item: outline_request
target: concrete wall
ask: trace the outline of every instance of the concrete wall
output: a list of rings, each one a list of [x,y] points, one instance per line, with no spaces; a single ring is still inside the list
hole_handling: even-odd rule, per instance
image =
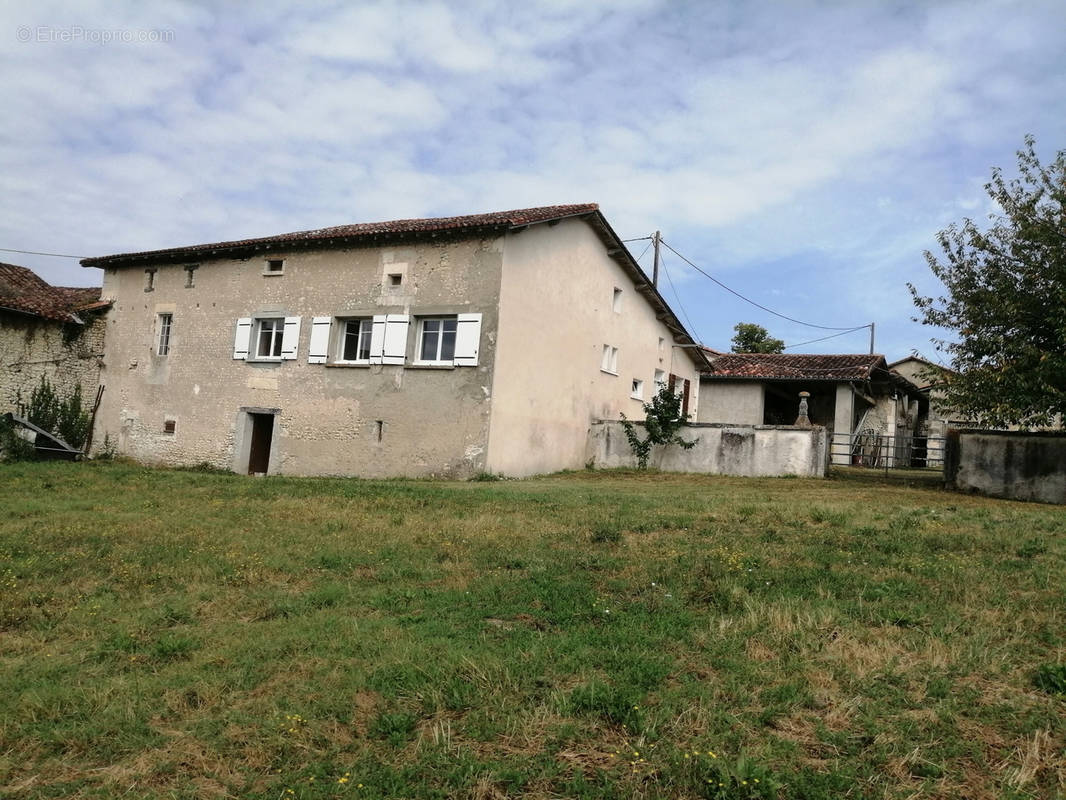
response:
[[[104,351],[105,320],[98,314],[83,314],[86,325],[64,324],[31,316],[0,311],[0,413],[15,412],[19,395],[26,402],[43,376],[65,397],[80,383],[87,411],[92,404],[98,385],[100,364]]]
[[[796,475],[806,477],[824,477],[826,473],[826,431],[823,427],[801,428],[778,426],[739,426],[697,423],[685,427],[681,434],[686,441],[699,440],[693,449],[686,450],[677,446],[655,448],[648,465],[667,471],[689,472],[743,476],[773,476]],[[631,467],[636,465],[636,459],[630,448],[622,424],[605,420],[592,426],[588,443],[587,459],[599,468]]]
[[[202,260],[188,289],[184,264],[157,265],[152,290],[147,292],[144,265],[107,269],[102,294],[116,301],[107,321],[108,347],[102,379],[107,386],[93,441],[98,448],[108,433],[120,452],[143,461],[170,464],[206,463],[220,468],[241,470],[238,435],[247,428],[247,409],[277,409],[269,471],[292,475],[351,474],[363,476],[469,475],[485,468],[503,241],[496,239],[417,245],[269,254],[285,261],[281,275],[264,274],[264,258]],[[483,313],[478,367],[413,367],[418,324],[410,325],[405,365],[346,366],[308,363],[312,316],[370,316],[388,313],[447,314]],[[258,363],[233,358],[236,319],[261,313],[302,317],[297,359]],[[158,314],[173,314],[170,354],[156,355]],[[389,286],[390,273],[403,275],[400,287]],[[166,419],[176,422],[173,434],[163,431]]]
[[[488,459],[488,471],[517,476],[581,467],[586,462],[586,442],[590,425],[598,419],[644,418],[642,403],[650,400],[655,391],[655,369],[690,380],[690,412],[695,419],[698,408],[698,371],[687,351],[674,346],[672,334],[656,317],[655,310],[634,287],[632,280],[606,252],[602,242],[585,222],[567,219],[553,226],[537,225],[506,237],[500,298],[500,324]],[[618,348],[616,375],[601,370],[604,344]],[[643,380],[642,400],[631,398],[632,380]],[[615,311],[614,289],[622,291]]]
[[[699,422],[736,424],[743,425],[762,425],[764,421],[764,385],[760,382],[705,380],[700,382],[699,395],[699,414],[695,419]]]
[[[949,488],[1011,499],[1066,504],[1066,434],[962,431],[951,430],[948,435],[945,458],[945,479]]]

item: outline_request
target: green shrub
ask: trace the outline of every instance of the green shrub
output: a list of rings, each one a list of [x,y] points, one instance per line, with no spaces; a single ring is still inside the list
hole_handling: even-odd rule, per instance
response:
[[[58,437],[75,449],[82,449],[88,436],[90,424],[89,414],[84,410],[81,385],[76,385],[69,395],[64,397],[56,391],[46,377],[42,376],[40,383],[35,387],[28,402],[23,403],[20,397],[17,405],[19,415],[43,430]]]

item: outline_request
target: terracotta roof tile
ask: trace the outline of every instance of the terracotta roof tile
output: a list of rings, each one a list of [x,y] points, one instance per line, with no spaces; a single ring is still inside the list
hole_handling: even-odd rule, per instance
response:
[[[16,265],[0,263],[0,307],[57,321],[71,321],[71,315],[78,310],[101,305],[101,287],[53,287],[29,269]]]
[[[876,369],[884,370],[886,366],[882,355],[850,354],[836,355],[780,354],[726,354],[713,358],[712,371],[703,376],[710,379],[730,379],[747,378],[789,380],[869,380]]]
[[[265,251],[316,243],[340,245],[387,239],[427,237],[434,234],[509,230],[532,224],[587,214],[598,211],[598,204],[583,204],[549,206],[453,217],[409,219],[346,225],[288,233],[271,236],[141,252],[119,254],[83,259],[80,264],[87,267],[106,267],[128,262],[171,261],[260,250]]]

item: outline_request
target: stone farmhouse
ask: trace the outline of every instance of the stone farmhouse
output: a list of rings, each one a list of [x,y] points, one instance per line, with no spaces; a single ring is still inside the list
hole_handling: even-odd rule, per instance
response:
[[[483,472],[519,476],[583,467],[589,428],[595,420],[638,416],[658,385],[671,383],[696,414],[698,374],[707,366],[704,356],[594,204],[545,207],[458,217],[350,225],[267,237],[85,259],[82,266],[104,269],[103,295],[114,303],[107,320],[106,355],[100,379],[107,386],[97,418],[95,441],[115,442],[118,452],[149,463],[207,464],[244,473],[377,476],[471,476]]]
[[[101,288],[53,287],[26,267],[0,263],[0,413],[16,412],[19,401],[26,402],[44,377],[65,397],[79,384],[86,402],[91,402],[97,390],[100,361],[103,357],[106,301],[101,301]]]

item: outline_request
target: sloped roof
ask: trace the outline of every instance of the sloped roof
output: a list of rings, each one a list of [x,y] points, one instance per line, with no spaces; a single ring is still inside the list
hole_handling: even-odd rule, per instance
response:
[[[574,217],[581,218],[588,223],[603,244],[608,254],[630,277],[636,288],[655,310],[657,319],[667,326],[699,370],[709,366],[705,354],[688,332],[594,203],[548,206],[461,216],[402,220],[346,225],[263,237],[82,259],[81,264],[86,267],[114,267],[160,263],[178,263],[206,258],[232,258],[299,249],[354,246],[375,246],[389,243],[426,241],[431,239],[491,236],[520,231],[530,225],[555,222]]]
[[[0,263],[0,308],[62,322],[77,321],[73,316],[77,311],[108,305],[101,302],[101,287],[56,287],[49,284],[28,268],[12,264]]]
[[[265,237],[220,242],[157,250],[103,256],[83,259],[80,264],[87,267],[119,266],[133,262],[144,263],[181,261],[209,256],[235,256],[245,253],[264,252],[311,246],[342,246],[348,244],[369,244],[387,241],[427,239],[446,234],[485,234],[517,229],[531,224],[555,221],[570,217],[598,212],[598,204],[590,203],[551,206],[451,217],[409,219],[345,225],[287,233]]]
[[[702,376],[707,379],[749,379],[859,381],[872,379],[876,370],[886,371],[886,362],[882,355],[868,354],[814,355],[810,354],[729,354],[714,357],[710,372]]]

